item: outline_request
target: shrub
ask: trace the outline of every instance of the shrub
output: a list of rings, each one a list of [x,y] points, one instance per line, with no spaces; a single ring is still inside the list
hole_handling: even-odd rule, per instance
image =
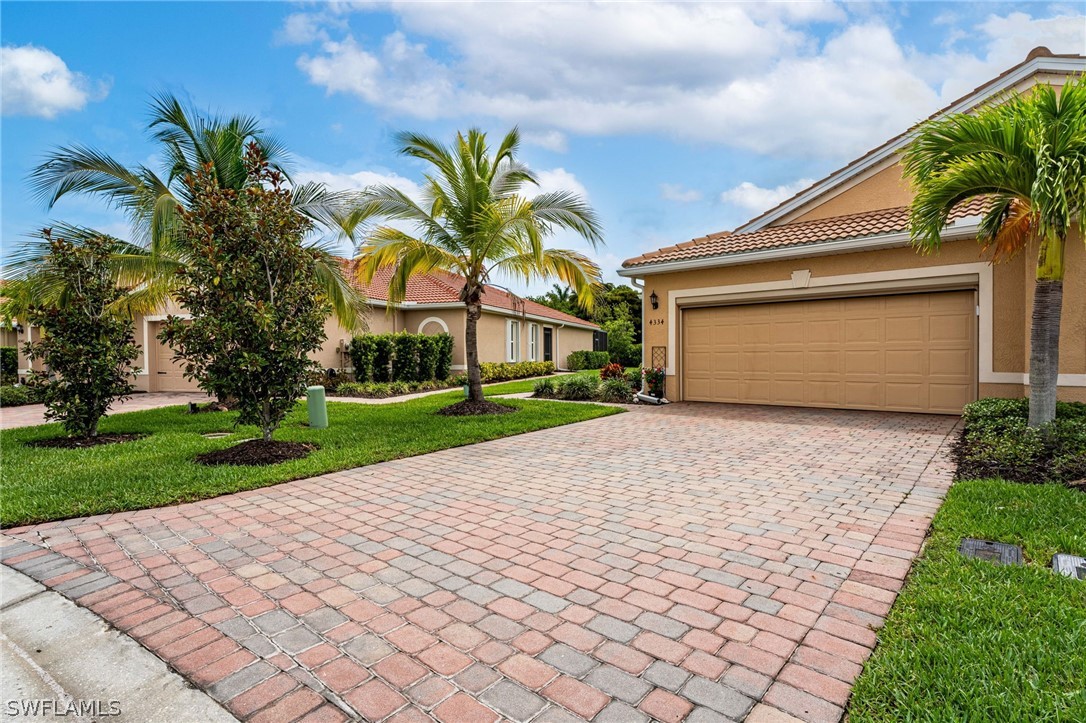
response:
[[[353,337],[350,346],[350,356],[354,370],[355,379],[359,382],[373,382],[374,368],[376,353],[375,336],[367,334]]]
[[[599,385],[599,378],[592,376],[575,374],[563,377],[557,382],[556,394],[560,399],[575,400],[590,400],[594,398]]]
[[[396,382],[406,382],[417,381],[418,369],[418,354],[419,344],[417,335],[404,332],[393,334],[393,353],[391,362],[392,370],[392,380]]]
[[[616,403],[627,403],[632,401],[633,392],[628,381],[625,377],[605,379],[599,386],[596,398],[600,401]]]
[[[453,356],[454,340],[452,336],[445,333],[431,337],[438,340],[437,360],[435,367],[434,377],[439,380],[444,380],[449,378],[453,361]]]
[[[6,378],[18,376],[18,354],[17,347],[0,347],[0,377]]]
[[[87,238],[79,245],[61,238],[53,238],[47,230],[42,236],[49,242],[50,251],[44,262],[50,275],[55,275],[67,288],[67,299],[62,306],[31,309],[27,320],[47,330],[40,341],[26,344],[26,352],[31,359],[43,359],[49,370],[49,374],[34,372],[29,382],[39,390],[46,407],[45,418],[59,420],[69,435],[96,436],[99,422],[114,400],[129,398],[137,370],[131,365],[139,353],[139,347],[134,343],[132,320],[110,312],[109,307],[120,299],[123,293],[116,283],[110,267],[114,240],[100,236]]]
[[[391,334],[373,335],[374,351],[374,356],[372,378],[374,382],[387,383],[392,380],[392,358],[394,351],[394,343]]]
[[[590,369],[599,369],[607,365],[610,361],[608,352],[604,351],[595,352],[582,350],[573,352],[567,356],[567,365],[570,370],[575,371]]]
[[[10,407],[19,406],[36,403],[26,386],[16,386],[6,385],[0,387],[0,407]]]
[[[307,375],[306,382],[306,386],[323,386],[328,394],[335,394],[340,384],[347,382],[349,378],[344,372],[334,369],[323,369],[311,372]]]
[[[409,393],[412,391],[412,387],[409,382],[401,381],[394,381],[389,384],[389,390],[392,395],[401,395]]]
[[[415,380],[419,382],[426,382],[437,378],[436,373],[441,341],[438,336],[423,335],[417,336],[418,358]]]
[[[549,378],[544,378],[536,381],[533,387],[533,396],[544,398],[554,398],[556,391],[554,380]]]
[[[964,430],[953,451],[958,463],[957,478],[964,479],[996,477],[1023,483],[1071,482],[1086,478],[1086,403],[1057,402],[1056,418],[1051,422],[1036,428],[1028,427],[1028,399],[1009,399],[987,398],[968,404],[963,411]]]
[[[488,383],[521,379],[528,377],[549,375],[556,371],[553,362],[503,362],[499,363],[483,362],[480,365],[483,384]]]
[[[621,378],[625,379],[625,371],[621,364],[615,363],[611,363],[604,366],[600,371],[600,378],[606,380],[616,378]]]
[[[209,166],[184,180],[191,200],[189,208],[179,210],[179,233],[191,251],[178,275],[179,283],[174,297],[192,316],[191,321],[170,316],[158,338],[174,348],[175,358],[185,362],[185,375],[219,398],[236,399],[237,423],[258,425],[266,443],[304,392],[307,374],[315,367],[308,355],[320,349],[325,339],[324,322],[332,309],[312,268],[323,253],[302,243],[313,223],[295,209],[293,195],[282,174],[268,165],[255,142],[245,150],[245,189],[223,188]]]

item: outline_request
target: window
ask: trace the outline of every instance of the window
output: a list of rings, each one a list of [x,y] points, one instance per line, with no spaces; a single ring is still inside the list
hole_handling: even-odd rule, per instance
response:
[[[534,323],[530,323],[528,329],[529,336],[528,341],[528,361],[538,361],[538,343],[539,329],[538,325]]]
[[[515,362],[519,361],[520,355],[520,321],[510,320],[507,323],[507,362]]]

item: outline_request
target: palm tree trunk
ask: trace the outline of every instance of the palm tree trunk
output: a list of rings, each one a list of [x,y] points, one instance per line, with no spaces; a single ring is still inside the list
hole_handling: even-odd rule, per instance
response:
[[[1055,419],[1057,395],[1059,340],[1063,291],[1063,280],[1036,280],[1032,316],[1029,379],[1030,393],[1028,426],[1035,427]]]
[[[467,371],[469,390],[469,400],[481,403],[484,399],[481,378],[481,370],[479,362],[478,350],[477,324],[481,314],[481,305],[468,303],[465,331],[465,342]]]

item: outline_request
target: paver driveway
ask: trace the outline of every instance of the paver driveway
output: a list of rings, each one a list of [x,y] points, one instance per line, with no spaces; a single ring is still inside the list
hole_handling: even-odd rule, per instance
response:
[[[626,414],[175,507],[6,530],[4,561],[53,586],[127,631],[242,718],[263,721],[369,719],[465,721],[516,720],[721,720],[838,719],[862,664],[950,480],[941,452],[957,420],[949,417],[757,407],[678,404],[663,408],[635,408]]]

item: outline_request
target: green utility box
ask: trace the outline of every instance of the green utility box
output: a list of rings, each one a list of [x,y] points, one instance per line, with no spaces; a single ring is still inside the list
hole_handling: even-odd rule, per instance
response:
[[[322,386],[309,386],[306,391],[309,426],[311,428],[323,429],[328,427],[328,422],[327,407],[325,395],[325,388]]]

